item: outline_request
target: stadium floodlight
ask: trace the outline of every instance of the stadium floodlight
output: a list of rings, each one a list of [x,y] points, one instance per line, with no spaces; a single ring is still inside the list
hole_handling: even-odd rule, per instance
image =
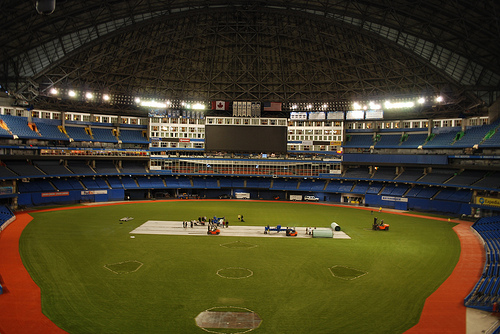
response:
[[[103,100],[105,101],[109,101],[110,100],[110,96],[108,94],[104,94],[103,96]]]
[[[323,104],[322,108],[325,109],[329,108],[327,107],[329,106],[325,103],[326,104]]]
[[[75,91],[71,90],[68,92],[68,95],[71,97],[76,97],[76,95],[77,95]]]
[[[425,101],[425,98],[422,97],[418,99],[418,103],[421,104],[425,103],[426,99]]]
[[[167,106],[165,103],[157,102],[153,100],[151,101],[142,101],[141,100],[140,105],[144,107],[161,108],[166,108]]]
[[[134,99],[135,103],[140,104],[141,100],[139,97],[137,97]]]
[[[308,104],[307,107],[307,109],[312,109],[313,105],[312,107],[312,104]]]
[[[409,102],[401,102],[391,103],[390,101],[386,101],[383,106],[387,109],[397,109],[406,108],[410,108],[414,107],[415,103],[411,101]]]
[[[376,110],[381,109],[381,105],[373,102],[374,101],[370,101],[369,104],[369,105],[372,110]]]
[[[93,95],[91,92],[87,92],[85,96],[87,100],[88,99],[93,99],[94,96]]]
[[[50,93],[52,95],[58,95],[59,92],[58,91],[56,88],[51,88]]]
[[[293,106],[290,108],[294,110],[298,108],[297,104],[293,104],[295,105],[291,105]]]
[[[438,96],[437,98],[436,96],[436,101],[439,102],[443,102],[443,97],[442,96]]]
[[[205,109],[205,105],[204,105],[200,103],[195,103],[194,105],[193,103],[192,109],[200,110],[204,110]]]
[[[362,109],[361,105],[357,102],[354,102],[353,105],[354,110],[360,110]]]

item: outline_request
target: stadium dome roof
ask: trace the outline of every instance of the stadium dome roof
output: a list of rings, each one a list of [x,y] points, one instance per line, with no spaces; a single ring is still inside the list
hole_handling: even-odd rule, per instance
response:
[[[2,33],[0,37],[0,84],[18,98],[34,103],[37,107],[66,110],[78,110],[77,104],[48,97],[51,88],[74,88],[126,96],[143,96],[198,100],[308,102],[368,100],[419,95],[423,96],[444,95],[450,104],[438,111],[445,113],[481,113],[498,98],[500,89],[500,3],[493,1],[369,1],[359,0],[329,1],[187,1],[165,0],[58,0],[51,15],[38,14],[34,1],[5,0],[0,13]],[[96,111],[134,113],[133,107],[95,104]]]

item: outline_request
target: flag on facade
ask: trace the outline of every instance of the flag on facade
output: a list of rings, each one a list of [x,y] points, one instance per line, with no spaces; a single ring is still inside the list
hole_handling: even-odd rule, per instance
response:
[[[282,103],[276,102],[264,102],[263,105],[263,110],[266,111],[282,111]]]
[[[212,110],[229,110],[229,108],[230,102],[222,101],[212,101]]]

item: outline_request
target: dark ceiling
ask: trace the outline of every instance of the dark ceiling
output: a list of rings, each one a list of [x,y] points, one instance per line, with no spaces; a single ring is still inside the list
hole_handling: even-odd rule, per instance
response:
[[[50,88],[66,89],[73,88],[128,97],[139,96],[181,100],[272,101],[287,103],[332,102],[444,95],[447,100],[446,106],[438,108],[440,113],[481,113],[500,96],[500,3],[492,0],[482,1],[253,1],[71,0],[57,1],[55,11],[50,15],[37,14],[34,1],[6,0],[0,12],[0,84],[17,97],[38,107],[76,110],[89,107],[89,103],[76,103],[48,97]],[[126,101],[112,106],[93,102],[91,107],[104,112],[134,113],[134,107]]]

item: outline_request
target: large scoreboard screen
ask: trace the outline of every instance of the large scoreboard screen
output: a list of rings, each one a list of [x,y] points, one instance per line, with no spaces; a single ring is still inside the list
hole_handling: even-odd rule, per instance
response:
[[[205,125],[205,151],[245,152],[258,153],[286,153],[287,149],[287,126],[276,126],[220,125]]]

